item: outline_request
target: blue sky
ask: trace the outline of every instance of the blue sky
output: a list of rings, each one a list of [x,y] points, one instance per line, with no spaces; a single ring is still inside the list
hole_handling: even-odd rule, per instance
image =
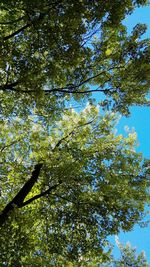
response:
[[[139,146],[138,145],[137,151],[142,152],[145,158],[150,158],[150,108],[148,107],[133,107],[129,110],[131,110],[131,116],[128,118],[121,118],[121,120],[118,126],[118,131],[122,133],[124,132],[124,126],[126,125],[130,127],[128,128],[134,128],[137,133]],[[146,228],[140,228],[137,224],[132,231],[127,233],[120,233],[119,238],[120,242],[124,244],[129,241],[130,242],[132,246],[137,248],[137,252],[143,251],[144,250],[146,254],[146,256],[150,265],[150,225]],[[146,35],[145,33],[144,38],[150,37],[150,6],[146,6],[148,7],[137,8],[132,15],[128,16],[125,20],[124,23],[127,27],[128,31],[130,32],[137,23],[145,23],[148,25],[148,29]],[[117,247],[115,245],[114,251],[114,255],[118,256],[119,254]],[[150,220],[150,215],[149,218],[146,218]],[[111,238],[111,240],[114,239],[115,238]]]

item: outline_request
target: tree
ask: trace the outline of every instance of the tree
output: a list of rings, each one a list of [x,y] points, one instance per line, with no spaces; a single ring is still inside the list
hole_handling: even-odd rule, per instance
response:
[[[142,218],[145,204],[149,198],[148,188],[149,184],[149,161],[143,162],[142,156],[135,151],[136,135],[133,131],[126,137],[116,135],[115,130],[117,111],[126,114],[130,113],[128,107],[133,104],[148,104],[146,97],[148,90],[148,40],[140,40],[140,36],[145,30],[145,25],[138,25],[130,36],[127,36],[126,30],[121,21],[127,13],[131,12],[137,4],[144,4],[146,1],[124,1],[120,6],[120,1],[64,1],[12,1],[1,1],[1,19],[0,23],[1,37],[1,83],[0,87],[1,107],[0,123],[1,127],[1,136],[0,143],[1,157],[0,161],[1,169],[1,203],[0,226],[1,266],[59,266],[84,265],[95,257],[101,262],[107,261],[111,250],[106,251],[108,235],[116,234],[121,230],[128,231]],[[94,105],[91,93],[95,91],[103,94],[107,97],[99,104],[105,108],[106,113],[100,116],[98,106]],[[84,99],[88,103],[80,112],[68,107],[70,102],[80,105]]]
[[[148,40],[140,40],[141,36],[146,30],[146,25],[137,25],[129,37],[125,28],[120,21],[138,5],[146,4],[146,0],[126,1],[106,1],[87,0],[77,1],[68,0],[58,1],[47,0],[41,1],[30,1],[26,0],[18,1],[10,0],[12,1],[0,1],[1,13],[0,29],[1,37],[1,62],[0,83],[1,98],[3,101],[2,109],[4,113],[13,112],[21,113],[22,107],[26,107],[26,112],[30,110],[30,104],[35,105],[35,100],[44,98],[48,106],[57,108],[59,104],[73,96],[78,100],[84,95],[93,92],[103,93],[107,98],[102,104],[126,114],[129,112],[128,107],[132,104],[150,104],[146,98],[149,86],[149,63]],[[91,84],[95,86],[91,90]]]
[[[124,247],[119,241],[119,246],[121,254],[121,259],[115,262],[114,266],[117,267],[149,267],[148,263],[146,259],[145,254],[146,253],[142,252],[138,255],[137,256],[136,249],[131,247],[130,243],[127,243]]]
[[[131,133],[125,139],[122,135],[116,136],[113,129],[116,116],[112,113],[99,117],[97,108],[89,105],[81,113],[77,113],[73,110],[65,111],[61,119],[53,125],[46,123],[42,120],[37,122],[35,117],[30,116],[28,120],[24,121],[17,118],[6,123],[2,131],[1,151],[2,155],[1,170],[2,192],[2,211],[0,219],[2,228],[1,242],[2,262],[9,266],[15,265],[20,262],[20,266],[33,265],[30,261],[34,261],[35,266],[39,264],[39,257],[47,267],[50,262],[57,266],[60,255],[71,261],[79,261],[81,255],[87,258],[96,255],[102,260],[103,256],[107,258],[104,252],[105,242],[108,235],[116,234],[122,229],[126,231],[131,229],[135,222],[139,221],[144,210],[144,205],[148,198],[148,176],[146,170],[141,165],[142,156],[134,151],[136,133]]]
[[[146,258],[144,251],[140,252],[142,253],[137,254],[136,249],[136,248],[131,247],[131,245],[129,242],[125,245],[121,244],[117,239],[117,244],[121,254],[120,259],[117,259],[117,260],[112,256],[109,261],[105,264],[99,265],[101,267],[149,267],[149,265]],[[92,267],[94,267],[94,265],[89,265]],[[97,266],[96,264],[95,266]]]

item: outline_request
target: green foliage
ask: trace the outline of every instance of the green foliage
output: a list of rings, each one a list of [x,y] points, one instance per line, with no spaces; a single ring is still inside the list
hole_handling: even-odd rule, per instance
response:
[[[39,266],[95,266],[110,259],[111,249],[107,241],[109,235],[117,234],[121,230],[128,231],[142,218],[145,204],[149,201],[149,163],[143,160],[142,155],[135,152],[136,142],[136,132],[130,132],[126,137],[116,134],[117,112],[128,115],[131,104],[148,105],[147,95],[149,86],[149,40],[140,40],[146,29],[146,25],[137,25],[129,37],[121,22],[125,15],[131,13],[137,5],[144,5],[146,1],[96,1],[87,0],[73,1],[67,0],[57,1],[1,0],[0,5],[0,124],[1,131],[0,144],[1,213],[0,218],[0,266],[14,267]],[[96,92],[100,100],[104,94],[104,100],[99,103],[105,111],[94,105],[94,101],[91,97],[92,92]],[[80,112],[68,107],[71,102],[79,105]]]
[[[136,251],[136,249],[131,247],[130,243],[127,243],[126,246],[123,246],[123,245],[119,243],[119,246],[121,254],[121,258],[117,261],[115,262],[114,267],[129,267],[127,266],[136,267],[149,267],[149,265],[146,259],[145,254],[146,253],[142,252],[138,255]]]
[[[93,90],[99,93],[100,99],[102,93],[109,99],[108,103],[116,110],[124,114],[129,114],[129,105],[136,104],[150,104],[146,97],[149,86],[149,41],[140,39],[146,29],[146,25],[137,25],[129,37],[125,28],[120,21],[138,5],[146,3],[146,1],[89,1],[85,0],[77,1],[64,0],[60,3],[49,0],[31,2],[26,0],[18,1],[1,1],[0,31],[1,39],[0,85],[3,112],[12,112],[19,108],[26,106],[26,111],[30,109],[30,105],[37,105],[38,99],[44,98],[47,103],[55,109],[60,99],[65,100],[73,97],[78,100],[85,95],[93,91],[90,86],[96,84],[97,88]],[[8,108],[8,100],[10,104]]]
[[[22,201],[20,196],[18,203],[14,200],[13,205],[8,214],[2,213],[2,217],[6,221],[2,224],[1,241],[2,262],[6,261],[9,267],[12,261],[20,262],[21,266],[32,266],[31,261],[43,261],[46,267],[50,262],[56,266],[59,262],[60,256],[66,260],[78,262],[81,256],[87,260],[97,256],[101,261],[108,257],[104,250],[106,246],[105,242],[108,235],[116,234],[122,229],[126,231],[131,230],[135,222],[140,220],[144,209],[144,205],[148,200],[148,194],[147,187],[149,183],[148,178],[141,164],[142,159],[141,155],[135,152],[136,136],[135,132],[131,132],[127,137],[115,134],[114,127],[116,116],[112,113],[102,116],[98,115],[99,111],[97,107],[89,105],[79,113],[71,109],[65,111],[57,122],[53,125],[32,115],[25,121],[18,118],[13,118],[3,126],[1,138],[1,150],[2,154],[1,169],[1,175],[2,191],[1,204],[3,208],[10,202],[20,189],[30,178],[33,168],[38,162],[42,164],[42,169],[33,186]],[[47,194],[39,195],[45,191]],[[48,188],[53,189],[47,192]]]
[[[129,242],[125,245],[121,244],[117,239],[117,245],[120,251],[121,256],[120,257],[119,259],[115,259],[112,255],[112,258],[111,256],[107,263],[103,264],[98,264],[98,262],[96,266],[103,267],[139,267],[149,267],[149,265],[146,258],[144,251],[138,254],[136,250],[136,248],[131,247],[130,243]],[[94,267],[95,266],[94,265],[89,265],[92,267]]]

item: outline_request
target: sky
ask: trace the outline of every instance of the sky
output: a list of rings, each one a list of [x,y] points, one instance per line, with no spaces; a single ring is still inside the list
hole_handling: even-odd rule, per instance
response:
[[[137,133],[139,145],[137,149],[138,152],[142,152],[145,158],[150,158],[150,107],[134,107],[130,108],[131,114],[129,118],[122,117],[118,126],[118,133],[125,133],[124,127],[128,125],[130,129],[134,128]],[[119,238],[121,243],[125,244],[129,241],[133,247],[137,247],[137,252],[145,251],[147,259],[150,265],[150,223],[149,226],[145,228],[141,228],[137,224],[132,231],[127,233],[120,233]],[[146,6],[148,7],[137,8],[132,15],[128,16],[124,21],[124,23],[127,27],[129,33],[131,32],[134,26],[138,23],[144,23],[148,25],[148,29],[143,38],[150,38],[150,6]],[[119,255],[119,251],[115,245],[114,254],[117,258]],[[112,237],[110,241],[114,241],[114,237]],[[150,215],[146,218],[150,220]]]

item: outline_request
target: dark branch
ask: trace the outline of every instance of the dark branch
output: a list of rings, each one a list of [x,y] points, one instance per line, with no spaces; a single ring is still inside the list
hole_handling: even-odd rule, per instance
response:
[[[31,177],[24,185],[13,199],[13,200],[9,202],[3,210],[0,215],[0,225],[2,225],[7,219],[10,212],[14,210],[15,206],[20,207],[22,207],[23,202],[26,197],[29,193],[36,182],[39,176],[41,168],[42,168],[43,164],[41,163],[36,165],[35,165],[34,169],[32,173]]]
[[[48,189],[45,191],[41,193],[36,195],[28,200],[22,203],[21,207],[25,206],[29,204],[35,200],[40,198],[44,196],[49,194],[52,190],[56,189],[62,182],[61,182],[57,184],[53,186],[52,186]]]
[[[92,123],[95,119],[94,117],[94,119],[84,124],[76,126],[72,131],[68,133],[69,134],[63,137],[63,138],[59,140],[55,146],[52,151],[53,151],[61,145],[61,143],[74,133],[76,129],[83,127]]]
[[[2,147],[0,151],[1,153],[7,148],[17,143],[20,139],[16,139],[18,140],[15,140],[9,144]]]
[[[50,193],[52,190],[57,188],[62,182],[63,181],[59,181],[59,183],[50,187],[45,191],[41,193],[36,195],[28,200],[24,202],[25,199],[37,181],[40,173],[40,171],[43,165],[43,163],[38,163],[40,164],[35,165],[34,169],[32,173],[31,177],[24,185],[13,199],[13,200],[8,203],[3,210],[0,215],[0,226],[4,224],[8,217],[11,211],[13,211],[16,205],[19,208],[21,208],[29,204],[35,200]],[[94,119],[90,121],[89,121],[84,124],[76,126],[72,131],[68,133],[69,134],[59,140],[53,149],[52,152],[54,152],[56,148],[58,148],[64,140],[66,140],[69,136],[73,134],[75,130],[81,127],[91,124],[94,120]]]
[[[45,93],[56,92],[62,92],[72,94],[70,93],[75,94],[81,94],[95,92],[107,92],[110,90],[108,89],[97,89],[82,91],[78,91],[74,89],[77,89],[83,85],[84,85],[90,82],[91,81],[92,81],[96,78],[102,75],[102,74],[106,74],[104,75],[108,76],[107,72],[112,70],[117,69],[125,68],[124,64],[123,66],[115,66],[108,69],[106,73],[106,70],[104,70],[86,79],[82,81],[78,84],[77,85],[75,84],[70,85],[60,88],[55,88],[44,90]],[[110,80],[111,82],[111,77],[107,77],[109,78],[103,82],[103,84],[108,83]]]
[[[3,91],[9,90],[14,91],[20,91],[14,88],[14,87],[18,85],[19,83],[19,81],[15,82],[14,82],[10,84],[7,84],[0,86],[0,90]]]
[[[46,13],[40,13],[39,17],[32,21],[30,19],[30,22],[29,22],[25,25],[21,27],[21,28],[9,35],[4,37],[3,40],[5,41],[13,37],[22,32],[26,29],[32,26],[38,21],[44,20],[42,19],[45,17]]]
[[[66,86],[65,88],[67,89],[60,88],[56,88],[48,90],[44,90],[44,92],[46,95],[53,92],[57,92],[69,94],[82,94],[98,92],[102,92],[106,93],[111,90],[109,89],[97,89],[81,91],[73,90],[75,91],[71,90],[74,88],[72,86],[70,91],[69,89],[71,88],[69,86],[68,90]],[[0,86],[0,91],[10,91],[8,90],[13,91],[19,93],[23,93],[27,94],[34,93],[37,91],[35,90],[21,90],[13,87],[18,84],[17,82],[16,85],[12,85],[10,84],[11,85]]]
[[[60,88],[55,88],[48,90],[43,90],[46,92],[52,92],[57,91],[69,93],[79,93],[94,92],[98,90],[94,90],[80,91],[76,91],[75,89],[80,87],[85,84],[86,84],[92,80],[93,80],[98,77],[104,73],[106,74],[106,71],[103,71],[99,73],[90,77],[85,80],[80,82],[80,83],[76,85],[72,85]],[[108,78],[106,82],[108,82],[110,79],[110,77],[108,81]],[[104,91],[102,88],[101,91]]]
[[[64,87],[57,88],[47,89],[44,90],[44,93],[47,94],[54,92],[57,92],[69,94],[84,94],[98,92],[108,93],[109,92],[113,89],[112,88],[98,89],[99,87],[97,89],[85,90],[79,91],[79,88],[83,85],[84,85],[98,77],[103,74],[107,75],[106,71],[104,70],[95,75],[92,76],[82,81],[78,84],[67,85]],[[21,90],[13,87],[17,86],[20,82],[18,81],[13,83],[0,86],[0,90],[4,91],[8,90],[20,93],[23,93],[28,94],[38,92],[35,90]],[[126,66],[122,65],[124,66],[115,66],[108,69],[107,71],[111,71],[110,70],[123,68]],[[107,77],[109,78],[103,82],[103,85],[111,81],[111,77]]]
[[[30,27],[31,25],[32,24],[28,23],[16,31],[9,35],[4,37],[3,40],[5,41],[13,37],[22,32],[26,29]]]
[[[45,93],[48,94],[46,93],[57,92],[71,94],[83,94],[97,92],[103,92],[105,93],[111,90],[107,89],[97,89],[89,90],[81,91],[73,90],[75,91],[64,89],[52,89],[48,90],[44,90]]]
[[[45,93],[48,94],[46,93],[58,92],[72,94],[82,94],[94,92],[105,92],[109,90],[107,89],[97,89],[82,91],[74,90],[77,89],[83,85],[94,79],[99,76],[103,74],[105,72],[101,72],[83,81],[77,85],[73,85],[59,88],[56,88],[44,90]],[[13,87],[17,86],[19,83],[18,81],[10,84],[5,84],[7,85],[0,86],[0,90],[4,90],[2,91],[9,90],[14,91],[22,93],[33,93],[37,91],[35,90],[20,90]],[[108,81],[109,80],[105,81],[108,82]]]
[[[17,194],[13,200],[14,204],[15,204],[19,207],[23,202],[26,197],[29,193],[37,180],[39,176],[40,172],[41,169],[43,164],[42,163],[40,164],[35,165],[35,167],[32,173],[32,176],[31,177],[25,184],[21,189],[18,194]]]

